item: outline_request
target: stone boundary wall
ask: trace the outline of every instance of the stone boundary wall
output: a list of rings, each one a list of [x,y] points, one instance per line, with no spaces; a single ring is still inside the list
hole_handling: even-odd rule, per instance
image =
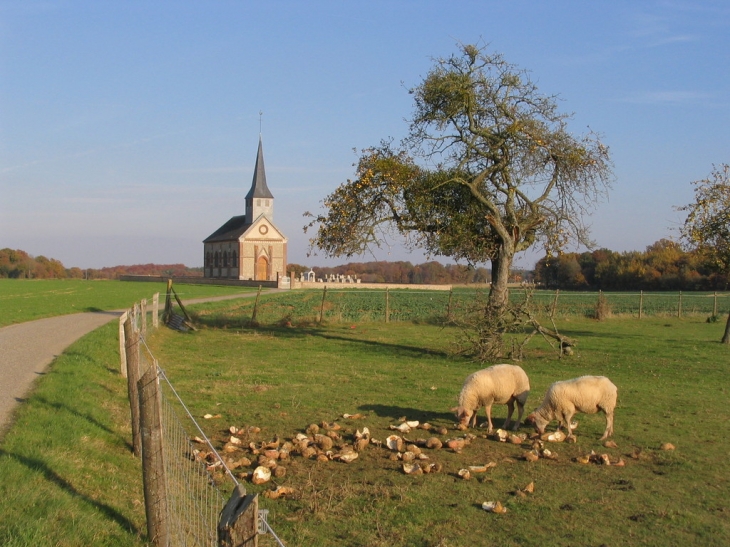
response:
[[[131,275],[121,275],[117,278],[121,281],[167,282],[172,277],[173,283],[251,287],[275,288],[308,289],[322,289],[326,287],[330,289],[374,289],[378,290],[393,289],[425,290],[448,291],[452,289],[452,285],[421,284],[377,283],[360,283],[316,282],[304,282],[295,280],[291,280],[291,287],[279,286],[276,281],[264,281],[210,278],[186,276],[171,276]]]
[[[257,287],[261,286],[265,288],[277,288],[277,281],[262,281],[229,279],[221,279],[186,276],[158,276],[136,275],[120,275],[118,279],[121,281],[167,282],[168,279],[172,279],[174,283],[209,285],[238,286],[245,287]]]
[[[305,281],[292,281],[291,289],[322,289],[326,287],[329,289],[377,289],[381,290],[388,289],[432,290],[443,291],[448,291],[452,289],[452,285],[418,284],[377,283],[347,283],[327,282],[321,281],[317,282]]]

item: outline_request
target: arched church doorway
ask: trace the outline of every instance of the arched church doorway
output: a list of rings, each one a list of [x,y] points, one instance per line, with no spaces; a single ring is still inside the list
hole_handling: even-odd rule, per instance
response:
[[[264,256],[260,256],[257,260],[256,265],[255,280],[268,280],[268,261]]]

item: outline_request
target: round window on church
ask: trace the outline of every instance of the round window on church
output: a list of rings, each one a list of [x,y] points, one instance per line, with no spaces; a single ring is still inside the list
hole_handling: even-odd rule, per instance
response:
[[[259,228],[259,232],[263,235],[265,235],[268,231],[268,226],[264,225],[261,225]]]

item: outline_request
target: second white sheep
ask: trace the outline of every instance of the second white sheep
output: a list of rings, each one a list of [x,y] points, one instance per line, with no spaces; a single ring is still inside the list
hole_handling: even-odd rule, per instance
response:
[[[555,382],[548,389],[544,398],[542,405],[527,417],[526,422],[534,425],[539,434],[543,434],[547,425],[553,420],[558,420],[558,430],[565,424],[568,438],[574,439],[571,426],[571,419],[576,412],[589,413],[604,412],[606,417],[606,428],[601,440],[613,435],[614,410],[617,402],[617,387],[607,378],[603,376],[583,376],[578,378]]]

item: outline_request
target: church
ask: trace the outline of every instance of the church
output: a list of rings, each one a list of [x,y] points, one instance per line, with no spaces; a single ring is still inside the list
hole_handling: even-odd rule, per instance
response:
[[[204,277],[214,279],[229,279],[263,281],[276,281],[286,275],[287,259],[287,239],[273,224],[274,198],[267,185],[266,178],[261,137],[259,137],[258,149],[251,188],[245,198],[245,214],[233,217],[204,240]]]

